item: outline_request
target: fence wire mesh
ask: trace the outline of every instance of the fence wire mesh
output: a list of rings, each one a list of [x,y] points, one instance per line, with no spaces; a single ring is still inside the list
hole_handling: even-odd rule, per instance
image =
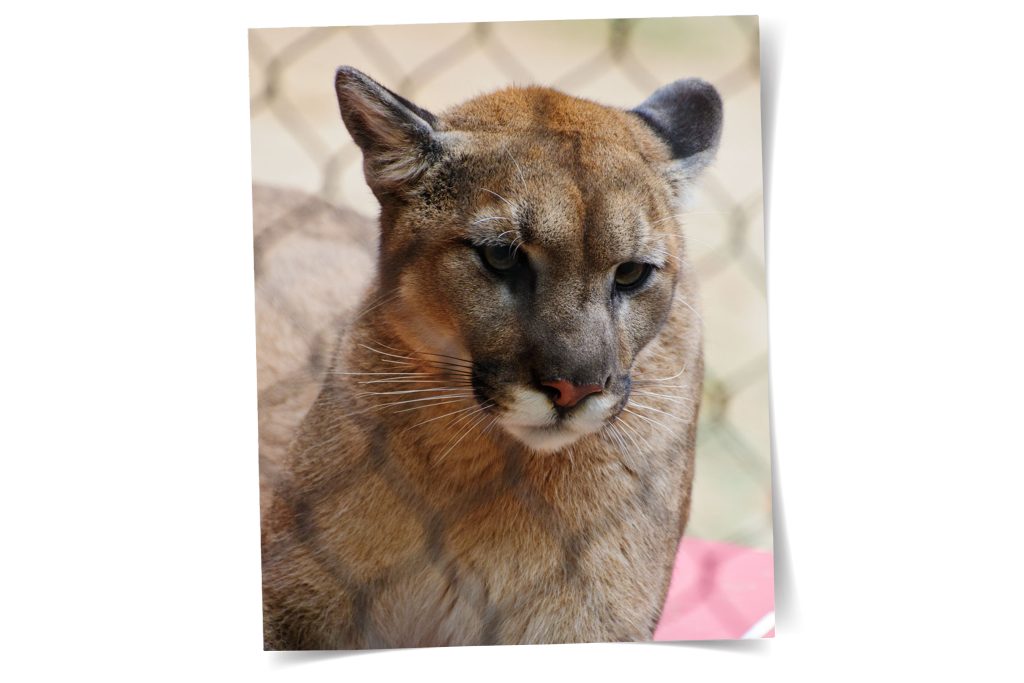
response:
[[[254,182],[306,190],[329,203],[369,217],[376,213],[376,203],[363,182],[360,153],[340,123],[332,85],[334,70],[343,63],[355,66],[428,110],[439,110],[477,94],[511,84],[538,83],[615,106],[634,107],[655,89],[680,77],[699,76],[716,85],[725,103],[725,127],[718,161],[705,176],[684,226],[700,284],[705,333],[706,377],[697,448],[697,469],[688,535],[762,548],[771,547],[770,437],[769,433],[760,136],[759,48],[756,17],[709,18],[252,30],[250,36],[252,152]],[[302,206],[280,220],[298,225],[303,214]]]

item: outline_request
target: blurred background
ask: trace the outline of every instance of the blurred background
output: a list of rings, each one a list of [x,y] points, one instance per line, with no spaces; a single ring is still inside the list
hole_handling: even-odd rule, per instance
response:
[[[420,106],[436,112],[474,96],[511,84],[542,84],[617,107],[632,108],[660,86],[682,77],[698,76],[716,85],[725,102],[724,131],[717,161],[704,176],[684,227],[700,285],[705,335],[706,376],[697,447],[697,471],[688,536],[771,550],[772,542],[770,452],[761,151],[758,24],[756,17],[710,17],[706,18],[610,20],[276,29],[254,29],[249,32],[251,100],[252,169],[254,182],[302,190],[372,218],[378,207],[363,179],[360,153],[342,125],[333,88],[334,71],[342,64],[353,65]]]

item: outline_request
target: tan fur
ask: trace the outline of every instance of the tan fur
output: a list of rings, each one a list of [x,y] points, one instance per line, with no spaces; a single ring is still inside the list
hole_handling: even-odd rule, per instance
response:
[[[692,480],[696,422],[702,383],[701,324],[692,272],[686,261],[676,201],[679,191],[665,144],[636,116],[543,88],[512,88],[472,100],[439,116],[434,126],[451,164],[401,158],[401,140],[386,151],[378,168],[367,161],[368,180],[382,199],[382,233],[376,274],[362,266],[372,240],[335,241],[331,257],[319,261],[308,252],[271,253],[263,268],[276,269],[278,286],[318,261],[321,269],[288,285],[295,309],[308,314],[298,325],[282,321],[269,293],[258,296],[261,409],[265,639],[267,649],[342,649],[465,644],[583,642],[649,639],[659,617],[679,538],[686,524]],[[524,351],[531,343],[531,324],[551,324],[545,344],[586,355],[598,347],[592,324],[611,319],[611,356],[633,384],[625,409],[594,432],[552,452],[539,452],[515,437],[498,421],[516,389],[529,383]],[[491,229],[493,237],[525,221],[532,239],[522,247],[541,273],[535,307],[518,316],[481,274],[463,240],[471,231]],[[662,262],[656,283],[607,317],[596,278],[651,243]],[[508,361],[507,384],[495,390],[496,406],[482,410],[462,372],[487,358]],[[341,333],[328,365],[309,363],[311,330]],[[298,199],[256,190],[256,225]],[[335,212],[333,234],[359,220]],[[420,400],[443,395],[442,387],[454,388],[448,401]],[[286,455],[280,444],[298,426]],[[317,396],[308,387],[323,380]]]

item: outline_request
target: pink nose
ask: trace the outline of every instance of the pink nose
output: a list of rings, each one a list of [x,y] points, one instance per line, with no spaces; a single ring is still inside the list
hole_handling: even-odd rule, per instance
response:
[[[567,408],[575,406],[588,395],[602,392],[602,386],[597,384],[592,384],[578,385],[563,379],[557,379],[539,382],[543,386],[548,387],[554,390],[552,400],[556,405],[563,408]]]

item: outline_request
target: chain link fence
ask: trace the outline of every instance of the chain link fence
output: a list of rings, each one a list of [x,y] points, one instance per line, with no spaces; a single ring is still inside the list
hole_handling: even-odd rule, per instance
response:
[[[697,446],[697,469],[688,535],[760,548],[771,548],[771,493],[760,137],[759,47],[756,17],[502,23],[252,30],[250,34],[251,104],[253,181],[307,191],[336,206],[370,217],[376,213],[376,204],[362,178],[361,155],[341,124],[333,91],[333,74],[338,65],[351,64],[427,109],[435,111],[504,85],[538,83],[615,106],[634,107],[655,89],[680,77],[698,76],[716,85],[725,102],[725,127],[718,161],[705,175],[685,227],[699,280],[705,324],[706,379]]]

